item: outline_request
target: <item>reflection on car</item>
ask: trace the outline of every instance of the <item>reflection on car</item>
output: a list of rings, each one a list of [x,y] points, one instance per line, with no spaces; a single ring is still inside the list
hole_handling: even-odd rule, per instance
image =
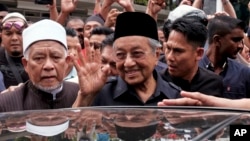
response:
[[[0,140],[2,140],[41,141],[52,141],[56,140],[71,141],[139,141],[143,140],[150,141],[186,141],[190,140],[194,141],[207,140],[229,140],[229,127],[234,124],[243,125],[249,125],[250,121],[249,111],[226,109],[198,107],[85,107],[85,108],[46,110],[38,110],[2,113],[0,115],[0,124],[1,130]]]

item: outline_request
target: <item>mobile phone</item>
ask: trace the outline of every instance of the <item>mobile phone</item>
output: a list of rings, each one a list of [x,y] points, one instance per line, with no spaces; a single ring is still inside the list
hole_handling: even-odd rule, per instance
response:
[[[35,0],[35,4],[40,4],[45,5],[49,4],[52,5],[53,4],[53,0]]]

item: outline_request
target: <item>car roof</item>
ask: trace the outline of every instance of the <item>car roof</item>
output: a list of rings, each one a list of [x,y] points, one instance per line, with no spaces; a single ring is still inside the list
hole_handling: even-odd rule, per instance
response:
[[[6,140],[19,138],[23,138],[34,135],[49,138],[67,137],[70,131],[74,129],[74,135],[75,140],[80,140],[84,138],[88,140],[97,140],[97,138],[101,138],[104,140],[118,139],[130,141],[153,139],[167,139],[176,138],[197,141],[214,138],[230,138],[229,130],[231,126],[236,124],[241,125],[248,125],[250,122],[250,117],[249,110],[214,107],[181,106],[173,106],[163,107],[149,106],[145,107],[141,106],[124,106],[118,107],[106,106],[104,107],[91,107],[71,108],[47,110],[34,110],[10,112],[0,113],[0,126],[2,131],[0,136],[0,140]]]

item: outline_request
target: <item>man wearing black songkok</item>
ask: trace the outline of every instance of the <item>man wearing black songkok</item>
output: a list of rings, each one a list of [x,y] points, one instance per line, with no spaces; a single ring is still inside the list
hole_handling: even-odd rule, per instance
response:
[[[159,74],[155,69],[155,65],[157,64],[156,49],[159,45],[157,29],[157,25],[154,19],[150,16],[144,13],[136,12],[124,12],[118,16],[115,28],[113,50],[114,48],[114,57],[116,61],[116,65],[119,75],[114,79],[106,81],[105,76],[107,76],[107,71],[103,69],[90,72],[87,67],[86,63],[82,66],[77,65],[78,75],[83,77],[79,77],[79,81],[81,88],[80,92],[74,106],[85,106],[87,100],[90,104],[93,99],[92,105],[96,106],[133,105],[149,106],[156,105],[160,101],[166,98],[169,99],[174,99],[180,97],[178,87],[163,80]],[[100,79],[95,79],[99,76]]]

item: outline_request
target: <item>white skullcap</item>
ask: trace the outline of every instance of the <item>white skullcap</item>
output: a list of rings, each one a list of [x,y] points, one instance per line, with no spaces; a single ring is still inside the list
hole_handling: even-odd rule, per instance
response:
[[[23,39],[23,53],[25,53],[28,48],[34,43],[38,41],[47,40],[52,40],[57,41],[63,45],[64,45],[65,49],[67,50],[66,33],[66,32],[63,26],[56,22],[48,19],[44,19],[44,20],[39,21],[31,25],[23,31],[22,35]]]
[[[6,20],[7,20],[11,18],[19,18],[23,20],[26,24],[28,24],[26,18],[21,14],[17,12],[12,12],[14,13],[10,13],[5,16],[2,21],[3,24]]]

